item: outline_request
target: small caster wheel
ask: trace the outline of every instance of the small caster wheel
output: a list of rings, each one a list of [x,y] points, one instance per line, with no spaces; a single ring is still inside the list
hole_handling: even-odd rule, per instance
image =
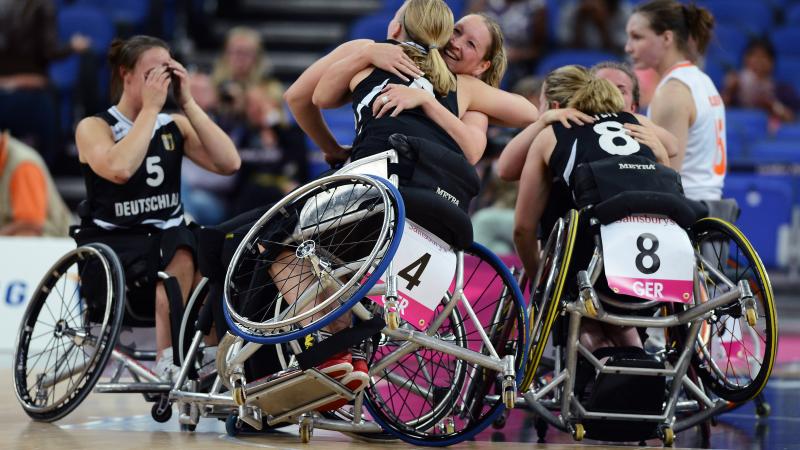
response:
[[[183,431],[194,432],[196,429],[196,425],[186,424],[181,424],[180,428],[182,432]]]
[[[507,387],[503,392],[503,401],[506,408],[511,409],[515,408],[516,398],[516,390],[512,387]]]
[[[584,426],[580,423],[574,425],[573,437],[575,441],[581,441],[584,439],[585,435],[585,431]]]
[[[239,380],[234,385],[232,392],[233,402],[238,406],[244,405],[246,401],[246,397],[244,388]]]
[[[168,401],[159,401],[154,404],[151,409],[151,415],[154,420],[160,423],[164,423],[169,421],[172,415],[172,404]]]
[[[313,435],[313,429],[311,425],[303,423],[305,424],[301,424],[299,429],[300,439],[302,443],[309,443]]]
[[[492,423],[492,427],[499,430],[504,428],[507,422],[508,414],[508,410],[504,410]]]
[[[762,418],[768,417],[771,413],[771,407],[768,403],[761,401],[762,402],[757,402],[756,407],[756,411],[757,417]]]
[[[397,312],[395,311],[388,311],[386,314],[386,322],[387,326],[390,330],[394,330],[398,328],[399,328],[399,317]]]
[[[673,446],[675,437],[673,429],[671,427],[667,427],[662,430],[662,435],[663,433],[662,439],[664,446],[670,447]]]
[[[231,413],[225,421],[225,426],[227,435],[231,437],[235,437],[241,432],[242,428],[242,423],[239,419],[238,415]]]
[[[756,308],[746,308],[745,313],[747,321],[747,322],[751,327],[755,327],[757,324],[757,318],[758,320],[757,313],[755,309]]]
[[[587,315],[592,318],[597,317],[598,313],[597,309],[593,301],[592,301],[591,298],[584,300],[584,305]]]

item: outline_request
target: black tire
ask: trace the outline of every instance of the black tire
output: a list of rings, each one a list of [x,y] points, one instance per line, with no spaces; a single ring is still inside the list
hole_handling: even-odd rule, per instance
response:
[[[543,353],[550,335],[550,331],[555,321],[559,305],[566,283],[578,229],[579,219],[579,213],[572,209],[563,219],[559,219],[550,234],[543,250],[543,256],[536,276],[532,277],[531,294],[531,301],[528,307],[530,350],[525,375],[520,386],[520,391],[524,392],[529,389],[538,375]]]
[[[772,288],[766,271],[759,257],[747,239],[734,225],[716,218],[708,218],[698,221],[692,228],[695,248],[705,256],[698,265],[701,281],[709,300],[731,289],[714,272],[723,274],[735,285],[746,279],[755,299],[756,313],[756,325],[749,326],[745,313],[737,301],[719,309],[705,322],[703,331],[695,343],[696,351],[693,360],[698,375],[713,393],[724,399],[733,402],[745,402],[757,396],[765,387],[771,373],[776,356],[778,327]]]
[[[16,395],[27,414],[33,419],[51,422],[66,416],[80,404],[92,389],[101,375],[117,341],[124,313],[124,273],[116,254],[107,245],[96,243],[79,247],[60,258],[48,271],[35,290],[26,311],[18,334],[13,373]],[[66,368],[68,375],[61,371],[62,377],[46,388],[41,384],[59,373],[60,368]],[[37,354],[37,338],[50,337],[49,342]],[[37,367],[44,358],[44,368],[37,372]],[[88,301],[84,295],[91,295]]]

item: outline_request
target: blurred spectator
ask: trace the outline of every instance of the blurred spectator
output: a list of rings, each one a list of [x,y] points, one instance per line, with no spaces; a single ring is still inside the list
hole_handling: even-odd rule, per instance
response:
[[[563,5],[559,16],[558,39],[561,46],[574,48],[603,50],[617,53],[621,53],[626,43],[626,23],[632,12],[632,6],[628,0],[572,0]]]
[[[472,220],[474,232],[474,241],[482,244],[497,254],[503,255],[515,253],[513,238],[514,212],[518,183],[502,181],[496,173],[491,172],[486,189],[484,200],[488,200],[489,206],[479,210],[472,215]]]
[[[58,117],[54,98],[48,82],[48,65],[51,61],[65,57],[76,52],[83,52],[89,48],[90,40],[82,35],[73,35],[68,45],[59,44],[54,3],[49,0],[0,0],[0,128],[9,129],[12,134],[33,144],[41,153],[47,163],[52,163],[56,155],[58,138]]]
[[[522,96],[529,100],[536,108],[540,110],[540,95],[543,82],[543,77],[528,76],[518,80],[516,84],[512,87],[512,92]]]
[[[470,6],[470,12],[482,12],[497,21],[503,33],[508,61],[508,67],[504,85],[512,86],[519,79],[533,72],[538,61],[543,52],[547,37],[547,13],[544,0],[473,0]]]
[[[268,75],[270,67],[266,53],[263,49],[260,35],[256,30],[246,27],[234,27],[228,32],[223,53],[215,62],[212,77],[214,85],[219,92],[220,104],[220,112],[223,122],[231,118],[241,118],[244,112],[244,100],[245,92],[249,86],[258,83]]]
[[[239,149],[243,164],[239,173],[235,197],[235,213],[243,212],[278,201],[297,186],[308,181],[308,168],[307,149],[304,132],[296,125],[289,123],[282,105],[284,89],[278,81],[265,81],[249,88],[245,94],[246,125],[232,132],[233,139]]]
[[[67,236],[71,218],[69,211],[55,188],[47,168],[38,153],[33,149],[12,137],[5,131],[0,136],[0,236]]]
[[[774,78],[775,58],[775,52],[771,43],[764,39],[757,39],[750,42],[744,51],[743,67],[738,73],[732,72],[726,76],[722,93],[723,101],[728,105],[738,107],[763,109],[769,113],[772,118],[782,122],[794,121],[797,109],[800,105],[800,99],[791,86],[779,84]]]
[[[646,68],[638,69],[634,68],[634,71],[639,82],[640,88],[640,96],[639,107],[641,111],[646,111],[649,106],[651,100],[660,81],[660,77],[657,71],[651,68]]]
[[[183,158],[182,167],[182,190],[181,194],[185,209],[194,219],[198,224],[209,225],[220,223],[229,217],[229,198],[232,192],[236,179],[236,175],[224,175],[216,174],[202,168],[187,158]],[[192,95],[199,107],[205,111],[211,119],[217,121],[217,115],[219,102],[217,92],[208,74],[199,72],[191,74],[190,87]]]

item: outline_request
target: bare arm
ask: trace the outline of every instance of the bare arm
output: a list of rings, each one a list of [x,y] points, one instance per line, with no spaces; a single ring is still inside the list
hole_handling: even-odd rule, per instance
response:
[[[520,180],[519,191],[515,208],[514,231],[513,237],[517,251],[529,276],[534,276],[538,267],[540,258],[537,231],[542,214],[547,203],[551,187],[547,166],[545,162],[545,155],[554,148],[556,141],[552,128],[548,128],[540,133],[535,139],[527,156]]]
[[[342,44],[330,53],[313,64],[301,74],[299,78],[290,86],[284,94],[284,99],[301,129],[327,154],[334,154],[342,149],[333,136],[323,118],[319,108],[313,104],[312,100],[314,91],[321,77],[330,66],[340,59],[352,54],[372,41],[366,40],[357,40]],[[342,102],[346,102],[346,95]]]
[[[482,112],[489,117],[490,122],[514,128],[523,128],[536,121],[539,115],[537,108],[523,97],[494,88],[471,76],[458,75],[458,85],[457,92],[460,117],[468,110]]]
[[[670,80],[660,89],[656,93],[651,103],[651,118],[654,123],[662,127],[677,139],[677,154],[670,157],[670,166],[674,169],[680,171],[685,155],[689,129],[696,113],[693,99],[687,86],[676,80]]]
[[[645,126],[653,130],[653,131],[666,150],[668,158],[676,157],[679,153],[677,138],[671,133],[662,127],[658,126],[645,116],[636,114],[637,119]]]
[[[176,99],[186,117],[175,114],[171,116],[178,126],[185,139],[184,149],[186,156],[205,169],[220,174],[232,174],[239,169],[241,161],[235,146],[229,136],[197,105],[191,94],[188,71],[177,61],[170,61],[170,67],[175,82]]]
[[[487,141],[486,132],[488,125],[488,118],[483,113],[469,111],[460,119],[440,103],[430,92],[417,88],[393,84],[389,84],[382,92],[381,98],[387,98],[386,102],[373,102],[373,113],[376,118],[382,117],[386,114],[395,117],[405,110],[421,107],[424,113],[451,136],[460,147],[471,164],[478,163],[485,150]]]
[[[529,148],[536,137],[539,133],[554,122],[559,121],[567,128],[571,128],[571,122],[580,125],[594,122],[594,118],[573,108],[548,110],[541,115],[537,121],[527,127],[510,141],[503,150],[496,166],[498,174],[504,181],[517,181],[521,174]]]

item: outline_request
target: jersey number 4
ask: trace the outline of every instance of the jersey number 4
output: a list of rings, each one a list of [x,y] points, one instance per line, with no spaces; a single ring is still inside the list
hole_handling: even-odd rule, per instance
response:
[[[161,160],[160,156],[151,156],[146,158],[146,169],[148,176],[146,180],[147,185],[153,187],[158,187],[163,183],[164,179],[164,170],[159,164]]]

